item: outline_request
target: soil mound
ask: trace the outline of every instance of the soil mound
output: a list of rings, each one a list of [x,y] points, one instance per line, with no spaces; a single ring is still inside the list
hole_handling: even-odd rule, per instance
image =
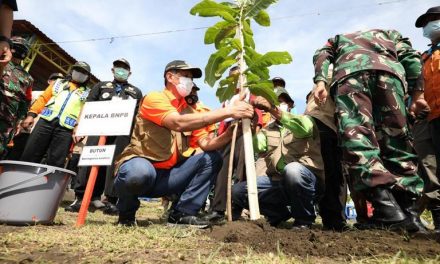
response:
[[[318,228],[309,230],[303,230],[281,229],[272,227],[263,220],[258,221],[238,222],[228,223],[222,226],[216,226],[208,232],[208,236],[217,241],[226,243],[226,250],[237,252],[237,250],[246,250],[249,246],[253,251],[264,253],[270,252],[277,253],[281,252],[285,255],[303,257],[311,256],[341,259],[352,259],[353,257],[384,256],[391,256],[396,254],[401,251],[408,256],[419,258],[428,257],[432,257],[440,254],[440,239],[434,235],[424,236],[413,236],[381,230],[368,230],[366,231],[354,230],[341,233],[330,231],[324,231]]]

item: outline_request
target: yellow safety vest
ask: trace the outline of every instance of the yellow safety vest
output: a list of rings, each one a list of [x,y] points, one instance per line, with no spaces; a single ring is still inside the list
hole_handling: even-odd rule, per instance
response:
[[[70,86],[68,81],[62,79],[58,79],[53,85],[52,96],[41,113],[41,118],[51,122],[53,119],[58,118],[61,126],[69,129],[73,129],[77,122],[78,117],[83,106],[86,100],[90,90],[86,87],[80,87],[74,90],[70,91]]]

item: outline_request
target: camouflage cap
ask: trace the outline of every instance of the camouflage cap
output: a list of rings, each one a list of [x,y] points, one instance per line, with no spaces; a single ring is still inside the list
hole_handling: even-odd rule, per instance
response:
[[[91,72],[91,68],[90,68],[89,64],[86,64],[88,63],[81,61],[79,61],[75,63],[72,67],[72,69],[73,69],[77,68],[82,69],[88,72],[89,73]]]
[[[12,44],[11,48],[14,50],[13,55],[14,57],[19,59],[21,60],[25,59],[28,54],[29,54],[29,50],[30,50],[28,42],[22,37],[18,36],[14,36],[10,39]]]
[[[121,58],[119,59],[115,59],[117,60],[113,61],[113,66],[115,66],[115,64],[120,63],[125,64],[128,68],[129,70],[130,68],[130,63],[125,58]]]
[[[29,49],[29,45],[25,38],[18,36],[12,36],[14,37],[10,37],[12,38],[10,39],[14,46],[15,45],[22,45],[26,47],[28,49]]]
[[[294,101],[290,96],[286,89],[283,87],[276,87],[274,91],[277,97],[283,96],[286,100],[291,101],[293,104],[294,102]]]
[[[200,68],[194,67],[182,60],[174,60],[166,65],[164,72],[164,77],[166,73],[171,70],[188,70],[192,72],[193,78],[198,78],[202,77],[202,72]]]

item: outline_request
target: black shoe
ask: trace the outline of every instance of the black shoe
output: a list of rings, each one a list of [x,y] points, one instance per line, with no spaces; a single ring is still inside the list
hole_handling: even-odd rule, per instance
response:
[[[65,206],[65,211],[70,212],[79,212],[80,208],[81,208],[81,204],[82,200],[78,198],[76,198],[74,202],[68,206],[66,208]]]
[[[393,194],[401,208],[407,217],[406,230],[410,232],[422,234],[428,234],[428,230],[421,221],[417,208],[417,198],[409,192],[399,191],[394,191]]]
[[[371,188],[365,192],[366,197],[372,204],[374,209],[373,214],[371,221],[375,222],[379,225],[389,226],[390,225],[402,222],[406,219],[406,215],[402,210],[392,194],[388,188],[377,186],[378,187]]]
[[[216,223],[220,223],[225,221],[225,213],[221,211],[213,211],[209,213],[205,215],[204,215],[202,219],[206,221],[208,221],[215,224]]]
[[[328,224],[323,225],[323,229],[326,230],[339,232],[343,232],[352,230],[352,227],[345,222],[340,222],[336,223]]]
[[[440,234],[440,206],[434,209],[431,209],[431,212],[434,225],[434,232]]]
[[[311,229],[312,225],[312,223],[306,222],[299,220],[295,219],[294,223],[293,224],[291,229],[294,230],[306,230]]]
[[[118,215],[119,213],[119,211],[115,204],[113,204],[109,202],[107,202],[105,208],[103,209],[103,213],[107,215]]]
[[[127,227],[132,227],[137,226],[137,221],[136,223],[135,216],[133,215],[119,215],[119,216],[118,220],[117,225]]]
[[[201,229],[207,228],[209,227],[211,223],[209,221],[205,220],[193,215],[189,215],[178,211],[177,210],[173,210],[169,215],[168,220],[168,224],[166,225],[174,227],[179,226],[189,227]]]

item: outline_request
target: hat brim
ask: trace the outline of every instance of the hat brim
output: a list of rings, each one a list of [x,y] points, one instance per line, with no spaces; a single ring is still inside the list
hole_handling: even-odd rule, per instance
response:
[[[288,93],[281,93],[278,97],[282,96],[283,97],[287,100],[293,103],[294,103],[294,101],[290,96]]]
[[[187,70],[191,72],[192,73],[192,77],[195,78],[201,78],[202,76],[202,72],[200,68],[186,67],[188,68],[184,67],[181,67],[183,68],[175,68],[178,70]]]
[[[436,15],[440,15],[440,11],[436,11],[432,12],[426,13],[422,15],[418,18],[417,19],[415,25],[418,28],[424,27],[428,22],[428,20],[427,22],[428,16],[438,14]]]
[[[113,60],[113,65],[114,67],[116,63],[120,63],[127,66],[128,68],[129,69],[130,69],[130,65],[125,62],[121,60],[115,60],[114,62]]]

